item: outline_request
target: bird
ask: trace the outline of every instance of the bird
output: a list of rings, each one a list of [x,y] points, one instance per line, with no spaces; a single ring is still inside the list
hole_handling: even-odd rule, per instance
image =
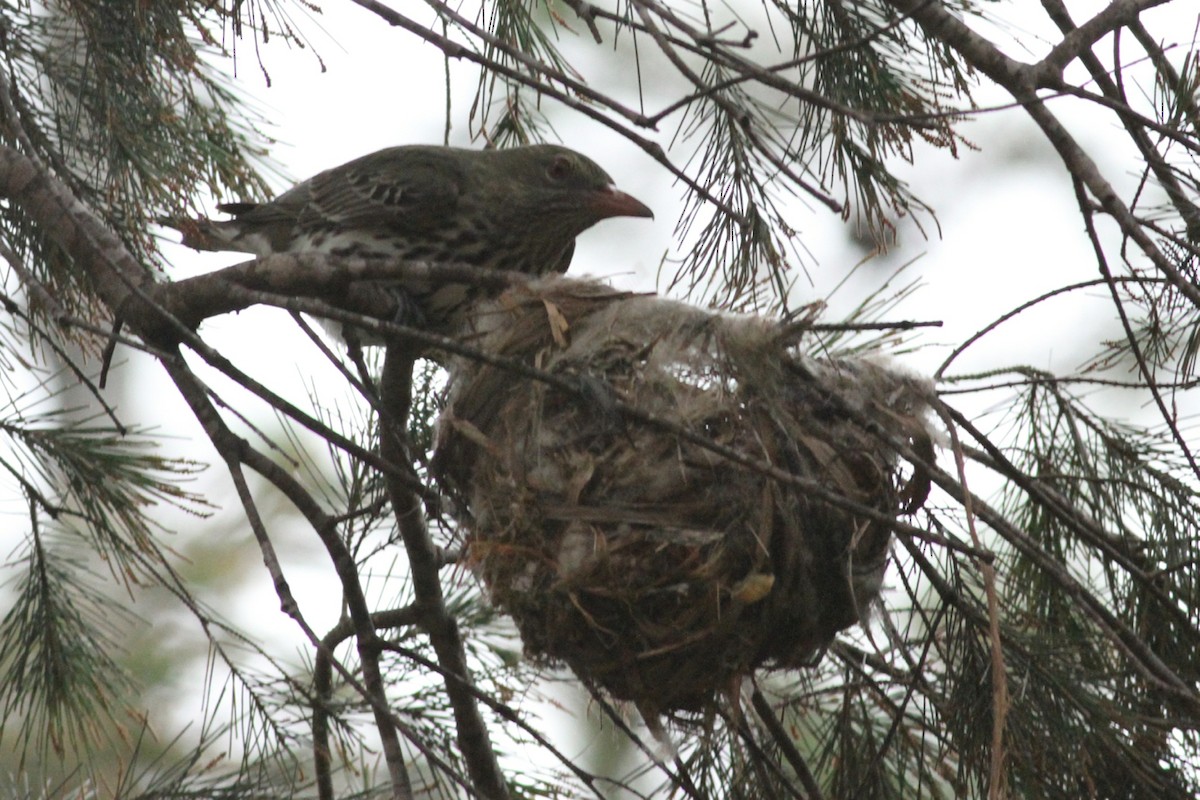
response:
[[[257,255],[306,252],[348,256],[384,256],[439,262],[455,262],[538,275],[566,272],[574,252],[576,235],[609,217],[654,217],[649,207],[616,187],[608,174],[591,159],[568,148],[548,143],[501,149],[472,149],[430,145],[401,145],[380,150],[317,174],[266,203],[238,202],[220,204],[216,208],[233,216],[222,221],[202,219],[165,222],[183,232],[183,244],[198,250],[238,251]]]

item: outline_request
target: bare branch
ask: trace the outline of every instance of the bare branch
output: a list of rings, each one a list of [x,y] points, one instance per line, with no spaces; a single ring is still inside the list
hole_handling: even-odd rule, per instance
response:
[[[1120,227],[1123,233],[1134,241],[1151,262],[1168,277],[1179,292],[1200,309],[1200,288],[1175,268],[1146,233],[1112,186],[1104,177],[1095,162],[1037,96],[1034,68],[1007,57],[989,41],[975,33],[955,17],[939,2],[925,4],[912,0],[887,0],[891,5],[912,15],[931,35],[943,40],[961,54],[968,63],[990,77],[1007,90],[1023,105],[1070,170]]]
[[[508,788],[498,764],[486,725],[481,717],[457,622],[447,609],[439,576],[440,561],[430,536],[417,496],[406,482],[389,472],[387,482],[393,510],[408,557],[420,625],[429,637],[444,675],[446,691],[454,713],[458,741],[476,792],[491,800],[503,800],[509,796]],[[410,464],[412,460],[405,432],[411,400],[411,376],[415,355],[410,343],[398,341],[388,346],[380,382],[381,420],[380,452],[384,459],[397,464]]]
[[[1141,12],[1163,4],[1169,0],[1112,0],[1109,5],[1082,25],[1065,31],[1065,36],[1039,63],[1036,68],[1040,75],[1039,84],[1052,88],[1049,83],[1061,83],[1061,73],[1071,61],[1089,54],[1092,46],[1103,37],[1136,21]],[[1050,0],[1042,3],[1053,17],[1066,13],[1059,0]]]

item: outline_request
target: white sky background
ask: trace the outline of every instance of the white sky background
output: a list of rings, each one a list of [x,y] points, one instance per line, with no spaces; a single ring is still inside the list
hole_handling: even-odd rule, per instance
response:
[[[985,116],[963,130],[982,152],[963,149],[958,160],[926,148],[902,171],[920,196],[936,209],[942,232],[925,219],[929,240],[902,224],[900,245],[860,272],[836,299],[826,321],[835,321],[902,262],[921,257],[897,283],[919,278],[926,285],[891,318],[944,320],[945,328],[919,332],[912,341],[926,346],[901,362],[923,372],[934,369],[956,343],[1013,306],[1055,286],[1098,276],[1063,166],[1021,111],[1012,110]],[[303,24],[328,69],[324,73],[312,52],[270,44],[261,51],[273,84],[268,89],[248,40],[237,43],[239,85],[260,103],[279,143],[271,153],[296,180],[394,143],[441,142],[444,120],[444,63],[439,52],[355,6],[327,0],[318,22],[328,34]],[[631,144],[592,123],[557,114],[557,128],[565,143],[591,156],[613,176],[617,185],[653,207],[657,219],[609,219],[580,237],[570,275],[601,275],[626,288],[651,289],[660,257],[670,248],[682,197],[671,176]],[[343,382],[282,312],[254,310],[205,322],[201,332],[207,341],[257,379],[304,405],[309,382],[339,398],[349,396]],[[1097,290],[1098,302],[1056,301],[978,344],[957,368],[960,372],[1018,363],[1064,371],[1075,369],[1096,340],[1117,335],[1112,307]],[[228,564],[251,580],[219,605],[239,623],[249,622],[236,608],[254,607],[260,635],[299,643],[299,632],[281,613],[237,504],[230,495],[230,506],[206,522],[175,515],[181,527],[203,536],[205,549],[229,548]],[[119,401],[123,419],[157,425],[179,437],[182,451],[211,460],[211,447],[159,368],[147,360],[123,351],[130,363]],[[814,203],[810,212],[798,203],[796,219],[817,287],[798,281],[796,304],[820,297],[863,257],[840,218]],[[322,632],[336,621],[340,608],[332,589],[315,603],[307,581],[332,579],[324,553],[299,521],[294,536],[275,530],[287,573],[312,627]],[[1115,163],[1131,164],[1111,114],[1097,125],[1074,110],[1072,128],[1093,155],[1111,149]],[[180,247],[166,247],[175,279],[245,260],[237,254],[197,254]],[[467,146],[465,117],[475,88],[469,65],[456,65],[453,143]],[[1179,36],[1188,38],[1197,12],[1186,1],[1152,13],[1180,16]],[[199,483],[214,498],[229,485],[221,466],[213,466]],[[1037,8],[1025,24],[1055,36]],[[152,635],[172,649],[179,634],[159,628]],[[1008,48],[1013,57],[1032,60],[1045,50],[1039,43],[1031,54]],[[1127,166],[1104,171],[1112,178],[1133,181]],[[563,11],[587,47],[591,37]],[[1079,19],[1099,4],[1075,3]],[[1007,97],[980,91],[977,99],[1004,102]],[[669,119],[658,139],[666,145],[673,130]],[[396,1],[395,8],[412,13],[416,3]],[[195,684],[192,676],[182,675],[177,688]],[[255,419],[273,429],[269,415]],[[180,626],[195,628],[180,613]],[[193,716],[181,709],[180,723]]]

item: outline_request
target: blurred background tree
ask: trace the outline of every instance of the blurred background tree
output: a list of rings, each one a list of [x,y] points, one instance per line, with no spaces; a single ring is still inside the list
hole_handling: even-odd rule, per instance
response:
[[[810,346],[819,353],[900,355],[936,378],[946,434],[933,494],[912,532],[897,534],[883,605],[865,632],[848,630],[810,671],[760,675],[744,706],[667,725],[677,753],[669,754],[628,711],[599,697],[580,704],[622,755],[589,760],[546,731],[571,677],[525,663],[511,624],[495,613],[455,557],[462,544],[423,489],[431,539],[419,553],[399,528],[383,475],[411,474],[377,455],[378,424],[356,378],[378,372],[378,353],[356,366],[335,345],[295,356],[326,362],[308,397],[288,398],[240,363],[274,342],[243,338],[237,348],[146,322],[138,301],[195,314],[203,298],[167,289],[180,272],[150,219],[200,212],[210,198],[263,198],[272,184],[267,115],[248,101],[234,72],[268,76],[283,48],[313,53],[318,14],[346,13],[326,3],[12,2],[0,8],[0,187],[5,316],[1,327],[8,532],[0,643],[5,790],[16,796],[381,796],[1004,797],[1193,797],[1197,794],[1199,472],[1192,447],[1200,320],[1196,21],[1186,3],[1115,0],[1101,8],[1046,0],[1014,22],[1006,5],[928,0],[749,4],[488,2],[464,7],[431,0],[416,14],[361,0],[356,26],[373,26],[398,51],[420,42],[445,61],[445,141],[503,146],[552,138],[587,118],[681,187],[673,246],[658,266],[661,290],[696,303],[775,316],[820,314],[813,288],[845,283],[828,301],[841,322],[884,322],[876,332],[831,331]],[[985,297],[938,297],[931,317],[965,315],[975,326],[939,345],[894,321],[922,289],[884,271],[914,231],[935,233],[954,213],[923,200],[921,165],[970,158],[981,118],[1026,119],[1010,147],[1054,156],[1038,164],[1076,208],[1074,220],[1045,232],[1046,264],[1004,266],[1044,273],[1049,285],[1014,285],[1011,303],[993,319]],[[844,228],[875,261],[854,271],[821,262],[797,233],[816,221]],[[143,350],[157,382],[118,366],[102,391],[96,377],[117,316],[129,315],[117,353]],[[443,378],[431,367],[418,375],[409,437],[424,450]],[[212,446],[197,453],[148,426],[159,406],[195,416],[189,432]],[[262,294],[239,299],[284,308],[272,326],[294,325],[286,312],[323,310],[318,300]],[[373,108],[405,102],[391,92],[414,76],[380,75]],[[1078,242],[1090,256],[1057,264],[1058,238]],[[987,254],[964,248],[959,270],[979,270]],[[1054,309],[1078,295],[1089,310],[1069,318]],[[1045,368],[1048,339],[1072,352]],[[446,676],[466,664],[470,686]],[[286,623],[292,639],[263,637]]]

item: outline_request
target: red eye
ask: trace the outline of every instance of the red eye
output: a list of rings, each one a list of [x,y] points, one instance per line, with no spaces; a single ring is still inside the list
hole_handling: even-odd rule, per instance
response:
[[[547,169],[547,174],[550,179],[554,181],[561,181],[567,178],[573,172],[570,158],[564,155],[560,155],[553,159]]]

